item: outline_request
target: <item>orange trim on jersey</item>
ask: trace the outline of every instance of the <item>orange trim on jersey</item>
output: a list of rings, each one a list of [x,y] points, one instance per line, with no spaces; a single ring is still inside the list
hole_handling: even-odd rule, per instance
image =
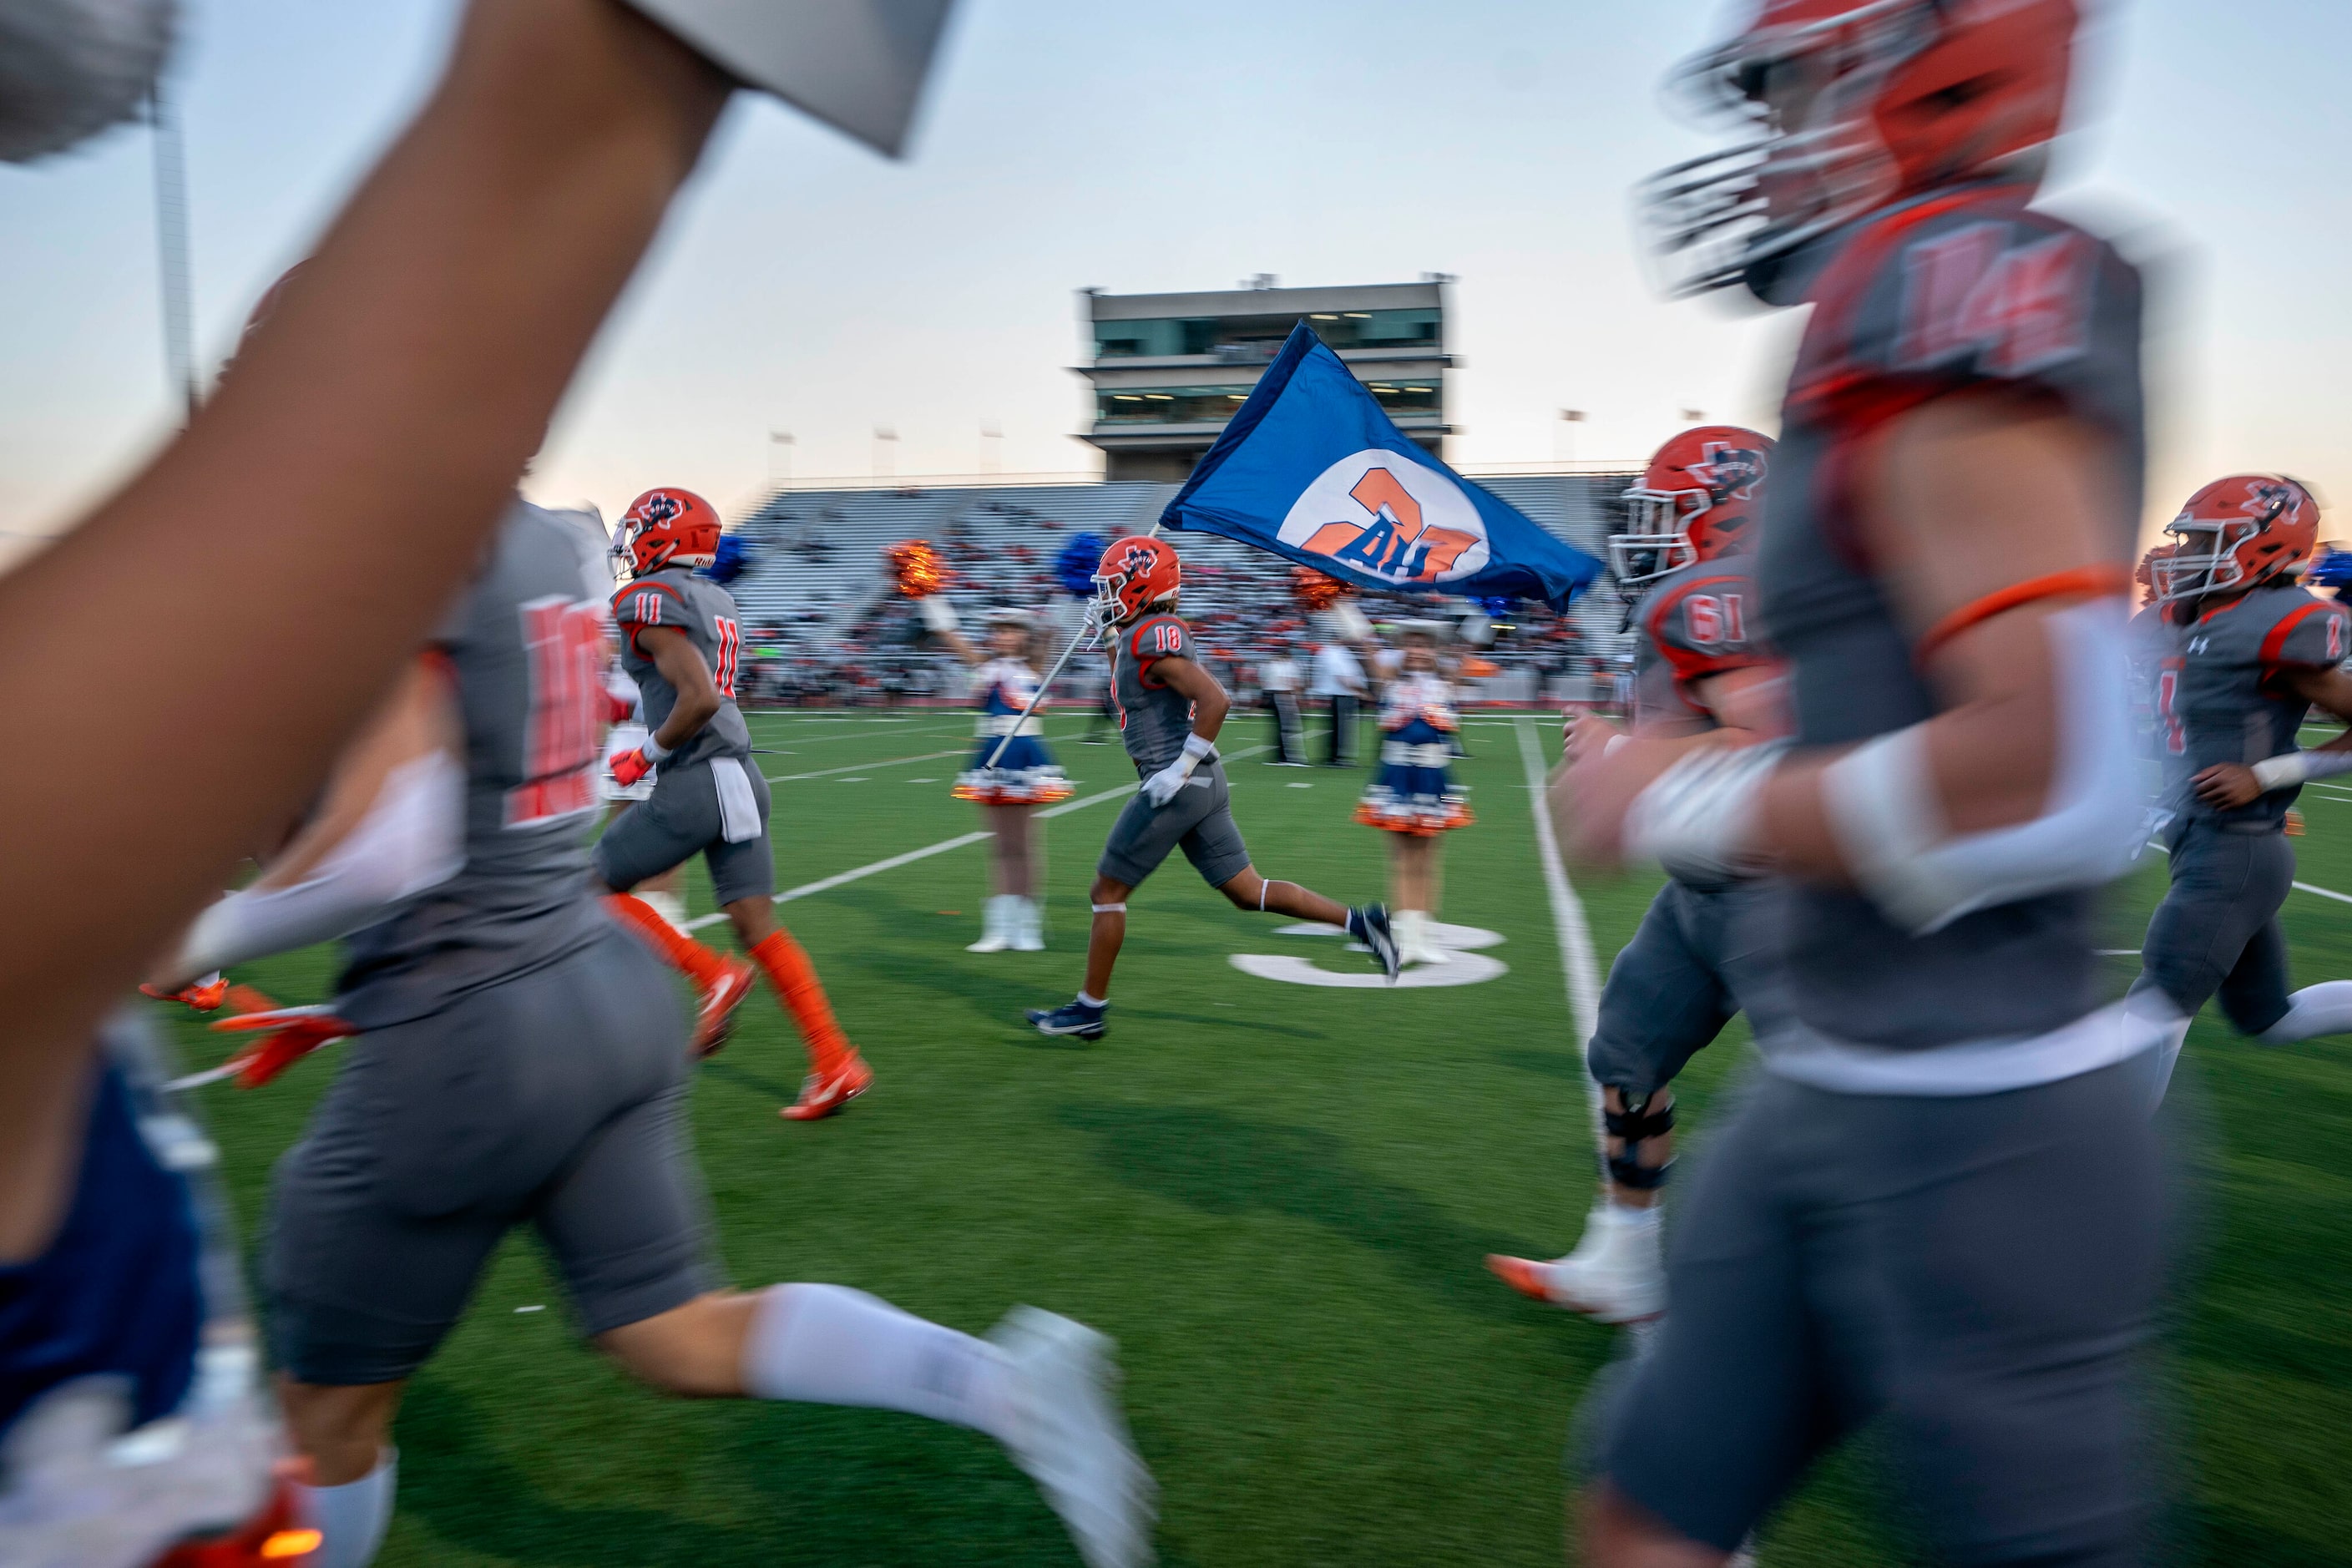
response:
[[[2048,574],[2005,587],[1964,605],[1944,617],[1919,641],[1914,658],[1923,665],[1955,638],[1976,626],[2021,606],[2046,599],[2061,597],[2100,597],[2128,595],[2133,584],[2130,570],[2112,563],[2099,563]]]
[[[2259,653],[2259,659],[2266,677],[2283,668],[2281,658],[2286,641],[2295,627],[2314,613],[2336,610],[2335,603],[2314,599],[2297,607],[2281,618],[2265,636]],[[2324,660],[2318,665],[2298,663],[2294,668],[2325,668],[2337,660]]]

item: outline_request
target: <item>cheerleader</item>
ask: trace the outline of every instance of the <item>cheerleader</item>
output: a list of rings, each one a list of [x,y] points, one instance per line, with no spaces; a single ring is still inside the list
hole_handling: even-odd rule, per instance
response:
[[[1024,722],[1021,717],[1039,686],[1032,652],[1037,626],[1029,612],[1006,607],[988,614],[990,649],[985,657],[953,625],[940,626],[927,610],[926,621],[960,659],[973,668],[973,685],[980,697],[979,744],[971,768],[959,776],[953,794],[979,805],[992,837],[992,896],[987,900],[983,934],[967,952],[1040,951],[1045,947],[1036,893],[1042,881],[1043,836],[1030,820],[1036,807],[1068,798],[1072,787],[1041,741],[1043,705]],[[928,598],[919,602],[926,606],[944,602]],[[1003,752],[989,765],[1001,742]]]
[[[1463,788],[1453,782],[1448,771],[1458,725],[1453,689],[1438,649],[1445,627],[1440,621],[1409,621],[1398,626],[1398,668],[1382,694],[1381,765],[1357,807],[1355,820],[1390,834],[1390,901],[1402,960],[1407,963],[1438,963],[1449,956],[1431,940],[1430,928],[1442,889],[1442,835],[1474,821]]]

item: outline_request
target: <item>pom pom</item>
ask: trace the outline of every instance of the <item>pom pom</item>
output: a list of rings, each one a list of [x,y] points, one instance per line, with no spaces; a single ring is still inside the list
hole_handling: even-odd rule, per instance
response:
[[[1057,555],[1055,566],[1055,577],[1064,590],[1075,597],[1090,598],[1095,591],[1092,579],[1108,542],[1097,533],[1087,531],[1077,534],[1066,543]]]
[[[2323,547],[2322,552],[2310,563],[2302,579],[2305,584],[2311,587],[2341,587],[2352,584],[2352,552],[2332,544]]]
[[[720,584],[730,584],[744,574],[753,563],[755,554],[739,534],[723,533],[710,564],[698,570],[698,574]]]
[[[915,600],[942,592],[953,584],[955,574],[931,543],[921,540],[907,540],[887,546],[883,552],[899,595]]]
[[[1351,585],[1318,571],[1301,565],[1293,565],[1290,575],[1293,596],[1301,607],[1311,615],[1327,611],[1355,592]]]

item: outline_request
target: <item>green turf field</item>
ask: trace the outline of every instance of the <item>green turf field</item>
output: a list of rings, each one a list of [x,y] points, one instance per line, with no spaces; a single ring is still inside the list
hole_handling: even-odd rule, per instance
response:
[[[1311,988],[1241,973],[1229,954],[1291,954],[1349,971],[1366,961],[1226,906],[1177,860],[1135,897],[1108,1039],[1089,1047],[1044,1040],[1022,1023],[1023,1007],[1066,1000],[1078,979],[1090,869],[1116,799],[1054,820],[1048,952],[974,956],[986,848],[968,844],[787,903],[782,915],[810,950],[878,1082],[845,1116],[807,1127],[777,1119],[803,1070],[798,1043],[763,988],[726,1053],[700,1068],[695,1127],[726,1264],[739,1284],[803,1279],[854,1284],[949,1324],[980,1331],[1016,1300],[1068,1312],[1120,1341],[1137,1440],[1163,1487],[1160,1550],[1170,1564],[1531,1564],[1560,1562],[1563,1444],[1576,1401],[1617,1336],[1513,1296],[1480,1267],[1490,1249],[1554,1255],[1572,1243],[1591,1191],[1583,1087],[1517,724],[1556,756],[1556,721],[1482,719],[1465,731],[1477,826],[1449,838],[1444,920],[1499,932],[1505,973],[1473,986],[1391,990]],[[1075,1563],[1059,1525],[1013,1466],[980,1436],[876,1411],[666,1402],[625,1384],[578,1343],[532,1244],[515,1239],[402,1415],[400,1511],[381,1562],[393,1566]],[[2352,1484],[2337,1461],[2352,1423],[2352,1263],[2343,1241],[2352,1190],[2352,1042],[2258,1051],[2208,1014],[2192,1036],[2174,1105],[2205,1131],[2194,1270],[2172,1338],[2171,1394],[2187,1436],[2179,1527],[2186,1562],[2284,1568],[2352,1563]],[[961,714],[753,716],[775,792],[780,887],[800,887],[974,831],[978,814],[947,794],[970,741]],[[1349,818],[1360,774],[1265,767],[1261,754],[1232,763],[1234,806],[1260,868],[1353,902],[1380,895],[1382,846]],[[1840,1460],[1765,1536],[1771,1568],[1901,1563],[1867,1447]],[[269,1170],[335,1067],[331,1050],[258,1093],[205,1090],[248,1229],[257,1223]],[[2352,901],[2297,891],[2284,911],[2300,983],[2352,974]],[[2306,791],[2303,879],[2352,894],[2352,789]],[[1738,1025],[1683,1079],[1686,1149],[1704,1150],[1710,1108],[1748,1058]],[[1632,932],[1653,883],[1576,879],[1602,965]],[[1052,737],[1082,801],[1132,782],[1118,748],[1075,744],[1083,720],[1056,720]],[[286,1001],[323,999],[331,970],[323,950],[239,972]],[[2117,897],[2112,947],[2133,948],[2164,876],[2157,855]],[[1224,740],[1229,755],[1265,741],[1263,716],[1242,714]],[[188,1053],[208,1064],[219,1038],[184,1029]]]

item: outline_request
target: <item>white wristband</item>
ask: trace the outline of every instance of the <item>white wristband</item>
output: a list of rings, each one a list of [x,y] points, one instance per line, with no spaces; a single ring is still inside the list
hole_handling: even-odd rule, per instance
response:
[[[1183,751],[1191,765],[1196,765],[1201,762],[1213,760],[1218,756],[1213,742],[1195,733],[1187,735],[1183,744]]]
[[[1752,843],[1763,788],[1788,749],[1788,742],[1776,742],[1747,747],[1706,747],[1687,753],[1638,795],[1628,811],[1623,835],[1629,858],[1655,859],[1672,875],[1687,881],[1708,882],[1754,876],[1765,869],[1769,861]]]
[[[676,749],[662,746],[652,733],[648,733],[644,741],[640,742],[639,749],[649,763],[658,766],[676,754]]]
[[[2263,760],[2253,764],[2251,770],[2261,789],[2265,793],[2300,785],[2311,776],[2308,752],[2292,752]]]

